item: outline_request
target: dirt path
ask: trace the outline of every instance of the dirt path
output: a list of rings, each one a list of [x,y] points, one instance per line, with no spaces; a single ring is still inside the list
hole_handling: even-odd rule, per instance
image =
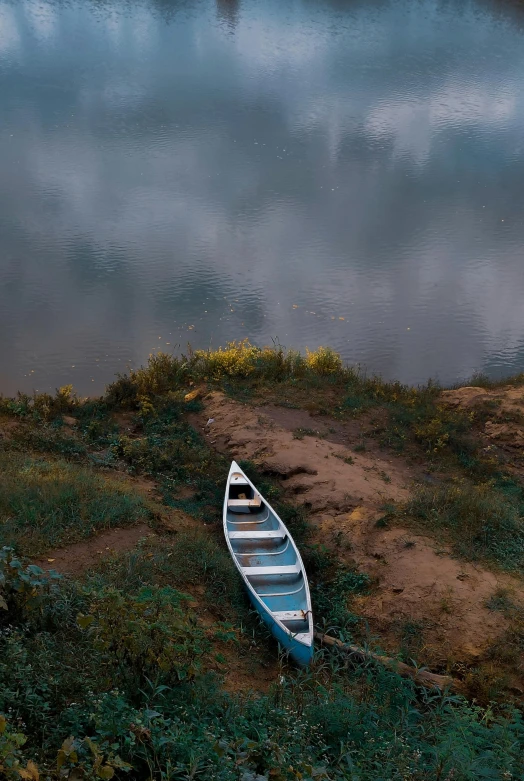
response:
[[[303,435],[304,430],[319,430],[319,418],[311,418],[307,412],[279,408],[249,407],[217,393],[211,393],[204,400],[205,408],[200,418],[200,425],[207,439],[215,448],[236,458],[253,460],[266,472],[278,475],[294,501],[308,504],[314,528],[314,540],[335,550],[340,559],[354,564],[371,575],[378,585],[371,596],[360,598],[360,611],[367,619],[372,633],[379,633],[382,646],[394,650],[407,626],[419,635],[427,659],[437,664],[456,656],[469,663],[480,659],[489,646],[507,630],[509,624],[502,614],[488,609],[485,603],[499,588],[507,588],[524,599],[521,580],[452,558],[448,548],[434,539],[415,534],[403,528],[381,528],[375,523],[383,514],[384,503],[406,501],[416,476],[416,469],[401,458],[353,450],[359,439],[357,430],[346,432],[345,441],[340,432],[323,421],[319,436]]]
[[[331,511],[336,512],[349,511],[358,507],[365,507],[371,511],[377,511],[385,502],[406,500],[412,476],[410,467],[397,460],[381,458],[373,454],[355,452],[344,445],[322,438],[294,433],[277,422],[262,408],[250,408],[226,398],[222,393],[214,392],[205,399],[205,410],[201,421],[209,419],[215,421],[204,428],[208,441],[218,449],[235,457],[254,460],[267,472],[280,476],[285,482],[287,491],[309,506],[314,514]],[[318,428],[318,420],[313,425]]]
[[[98,565],[103,558],[113,554],[125,552],[133,549],[140,539],[150,536],[155,533],[145,524],[140,524],[129,528],[115,528],[81,542],[50,551],[48,555],[34,561],[35,564],[46,570],[52,569],[62,574],[69,574],[75,576],[79,576],[89,569]]]

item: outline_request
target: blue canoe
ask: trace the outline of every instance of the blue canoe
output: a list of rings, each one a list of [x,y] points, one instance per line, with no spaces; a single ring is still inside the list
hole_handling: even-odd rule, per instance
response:
[[[300,555],[292,538],[282,521],[253,485],[234,460],[229,471],[223,511],[224,531],[229,550],[246,586],[250,600],[278,641],[300,665],[308,665],[313,655],[313,628],[310,593],[307,578]]]

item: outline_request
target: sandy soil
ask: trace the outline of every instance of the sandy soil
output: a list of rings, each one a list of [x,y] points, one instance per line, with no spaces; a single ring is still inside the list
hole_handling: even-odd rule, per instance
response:
[[[211,419],[215,421],[204,428],[208,440],[219,450],[230,453],[233,457],[251,459],[260,465],[266,472],[278,475],[285,481],[287,491],[308,505],[314,514],[329,511],[349,511],[360,505],[374,511],[386,502],[406,499],[412,477],[410,467],[396,460],[382,458],[366,453],[356,453],[344,445],[316,436],[306,436],[302,439],[296,438],[292,431],[277,422],[262,408],[251,408],[226,398],[223,394],[216,392],[206,397],[202,421]],[[311,419],[308,428],[318,428],[318,419]],[[351,459],[350,464],[343,459]]]
[[[369,573],[378,585],[370,596],[361,598],[359,608],[368,621],[371,633],[377,635],[385,648],[394,650],[403,624],[415,622],[424,638],[425,657],[437,664],[455,656],[468,663],[480,659],[488,647],[507,630],[508,623],[502,614],[488,609],[484,604],[498,588],[509,588],[516,597],[524,596],[521,580],[452,558],[448,548],[435,539],[418,535],[401,528],[378,528],[376,524],[386,502],[402,502],[407,498],[417,476],[417,468],[399,457],[376,452],[354,452],[360,433],[355,429],[343,431],[302,411],[270,407],[249,408],[216,392],[205,397],[199,424],[209,442],[217,449],[239,459],[251,459],[265,471],[279,476],[293,501],[305,503],[309,508],[314,528],[314,540],[335,549],[338,556]],[[297,428],[314,430],[315,435],[296,439]]]

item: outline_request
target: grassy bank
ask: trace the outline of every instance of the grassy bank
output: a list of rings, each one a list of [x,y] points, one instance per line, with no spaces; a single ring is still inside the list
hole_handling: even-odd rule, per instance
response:
[[[55,394],[0,399],[0,525],[0,637],[0,778],[30,778],[215,779],[222,781],[445,779],[524,779],[524,726],[518,706],[504,699],[481,705],[450,694],[424,691],[375,663],[357,664],[328,651],[319,651],[310,670],[299,671],[282,662],[267,693],[248,693],[235,689],[235,668],[254,678],[279,652],[250,610],[221,538],[220,511],[229,459],[214,452],[191,423],[204,390],[218,389],[246,403],[275,403],[339,421],[366,421],[361,447],[369,443],[425,465],[428,474],[439,476],[439,484],[422,487],[405,506],[388,509],[391,524],[400,513],[404,522],[447,537],[459,556],[520,572],[524,567],[523,499],[520,478],[486,448],[478,433],[486,416],[443,405],[438,387],[411,388],[369,377],[343,365],[338,355],[324,348],[304,356],[277,348],[259,349],[243,342],[215,352],[190,352],[186,357],[153,356],[147,367],[118,378],[100,399],[78,400],[69,387]],[[243,465],[282,515],[302,549],[311,583],[317,622],[350,639],[361,631],[357,597],[373,586],[366,575],[337,560],[335,553],[310,543],[307,511],[288,502],[279,485],[247,462]],[[76,577],[54,578],[27,564],[30,557],[43,556],[53,547],[77,542],[111,528],[124,528],[140,522],[150,523],[158,535]],[[521,621],[510,596],[502,592],[491,607]],[[158,486],[154,501],[134,486],[138,475]],[[191,527],[163,523],[172,513],[191,519]],[[523,638],[517,633],[504,650],[518,648]]]

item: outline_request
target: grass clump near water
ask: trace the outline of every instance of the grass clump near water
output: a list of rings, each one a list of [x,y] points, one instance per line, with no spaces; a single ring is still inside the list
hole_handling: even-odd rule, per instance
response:
[[[384,446],[400,451],[415,449],[431,459],[448,460],[470,470],[479,470],[479,457],[472,433],[474,418],[472,413],[447,408],[439,402],[440,388],[432,382],[416,388],[365,374],[357,367],[346,366],[336,352],[324,347],[302,354],[277,345],[261,348],[244,341],[229,343],[225,348],[214,351],[192,350],[180,357],[161,353],[151,356],[147,366],[121,376],[107,388],[105,402],[109,408],[147,410],[155,406],[154,398],[170,396],[179,401],[192,389],[205,385],[209,388],[216,387],[241,400],[269,402],[295,407],[304,407],[314,414],[328,415],[342,420],[373,412],[377,420],[370,433]]]
[[[286,350],[280,345],[269,347],[256,347],[246,340],[242,342],[231,342],[225,347],[214,351],[190,350],[188,354],[180,357],[163,353],[150,356],[147,366],[121,376],[107,388],[107,403],[139,405],[141,400],[152,395],[165,394],[189,383],[207,383],[231,387],[230,382],[235,381],[242,387],[248,381],[253,386],[275,383],[316,384],[335,384],[341,382],[357,385],[366,398],[379,397],[394,397],[409,390],[399,383],[387,383],[375,377],[367,378],[354,368],[345,366],[339,354],[329,348],[321,347],[304,355],[296,351]]]
[[[11,451],[0,451],[0,539],[4,545],[11,545],[21,554],[28,556],[38,555],[51,548],[80,540],[102,530],[130,525],[151,518],[151,513],[140,496],[108,477],[98,475],[91,469],[61,460],[48,460]]]
[[[367,413],[373,414],[376,419],[368,432],[384,446],[400,451],[423,451],[425,457],[473,472],[485,469],[472,434],[475,421],[473,413],[450,409],[439,403],[440,388],[433,383],[414,388],[365,374],[358,368],[344,365],[339,355],[325,346],[302,354],[276,344],[270,347],[257,347],[244,340],[216,350],[191,350],[180,356],[161,353],[150,356],[147,366],[131,371],[108,386],[101,400],[80,403],[69,386],[59,390],[54,398],[46,393],[33,397],[21,394],[14,400],[0,400],[0,410],[24,420],[37,420],[48,424],[45,433],[49,450],[81,458],[85,453],[87,444],[104,440],[106,446],[112,444],[116,432],[108,424],[111,412],[134,411],[145,418],[160,414],[161,408],[183,406],[185,397],[202,387],[217,388],[242,400],[269,402],[307,409],[314,414],[327,415],[343,420]],[[82,426],[85,440],[82,444],[62,435],[59,422],[64,413],[75,415]],[[37,449],[44,446],[41,430],[36,431],[29,427],[26,432],[27,444]],[[198,398],[185,411],[198,407]]]

